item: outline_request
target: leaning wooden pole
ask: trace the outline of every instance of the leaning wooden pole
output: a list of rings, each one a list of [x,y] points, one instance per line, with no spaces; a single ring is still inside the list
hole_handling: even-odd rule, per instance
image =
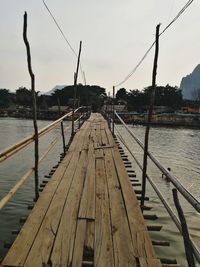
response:
[[[76,103],[77,86],[78,73],[79,71],[80,60],[82,45],[82,41],[80,41],[79,49],[78,58],[76,71],[74,75],[74,91],[73,104],[72,119],[72,127],[71,136],[73,139],[74,133],[74,114]]]
[[[61,122],[61,132],[63,144],[63,150],[64,156],[66,154],[66,150],[65,137],[64,131],[63,120]],[[58,107],[59,117],[61,117],[61,114],[60,101],[59,97],[57,97],[57,101]]]
[[[38,187],[39,183],[38,170],[39,152],[38,137],[37,115],[37,105],[36,101],[35,82],[35,76],[32,70],[31,60],[31,56],[30,47],[27,37],[27,13],[25,12],[24,16],[23,35],[24,42],[26,47],[27,55],[28,70],[31,78],[31,87],[33,103],[33,122],[35,134],[34,142],[35,146],[35,164],[34,168],[35,178],[35,196],[36,200],[38,199],[39,195]]]
[[[177,189],[173,189],[172,191],[173,193],[173,197],[174,201],[179,217],[181,224],[182,232],[184,243],[186,256],[188,264],[188,267],[195,267],[195,263],[193,255],[193,251],[192,244],[190,238],[186,221],[184,214],[182,209],[178,198]]]
[[[159,35],[160,23],[156,28],[156,40],[155,53],[153,69],[152,80],[152,90],[150,102],[147,125],[145,134],[144,149],[143,163],[142,182],[142,191],[141,202],[141,206],[144,206],[144,202],[146,190],[146,181],[147,165],[148,151],[149,135],[151,119],[152,119],[153,108],[155,100],[156,82],[157,66],[159,50]]]
[[[112,112],[112,132],[114,136],[114,119],[115,115],[114,111],[115,103],[115,86],[113,86],[113,99]]]

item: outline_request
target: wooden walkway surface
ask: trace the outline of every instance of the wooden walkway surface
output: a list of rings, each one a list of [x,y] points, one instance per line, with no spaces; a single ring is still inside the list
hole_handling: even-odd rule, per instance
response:
[[[3,266],[49,267],[64,266],[72,267],[85,266],[95,266],[106,267],[119,266],[124,267],[128,266],[155,267],[162,267],[160,260],[156,259],[152,244],[136,197],[129,180],[127,172],[111,133],[106,122],[100,114],[94,113],[83,125],[76,135],[65,157],[46,186],[35,206],[4,260]]]

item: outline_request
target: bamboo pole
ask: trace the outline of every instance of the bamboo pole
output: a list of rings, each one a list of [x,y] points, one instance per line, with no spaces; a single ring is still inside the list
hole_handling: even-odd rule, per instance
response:
[[[115,98],[115,86],[113,86],[113,104],[112,117],[112,132],[114,136],[114,119],[115,113],[114,115],[114,110],[115,102],[114,104]]]
[[[76,104],[76,100],[77,88],[77,83],[79,68],[80,62],[80,58],[82,46],[82,41],[80,41],[79,49],[78,58],[76,71],[74,75],[74,95],[73,104],[72,119],[72,125],[71,138],[73,138],[74,134],[74,112]]]
[[[31,56],[30,47],[27,37],[27,14],[25,11],[24,17],[23,36],[24,42],[26,47],[27,55],[28,70],[31,78],[31,87],[33,102],[33,120],[35,135],[34,141],[35,155],[35,164],[34,168],[35,178],[35,196],[37,200],[39,196],[38,186],[39,186],[38,168],[39,152],[39,139],[38,135],[37,116],[37,105],[36,101],[35,82],[35,76],[32,70],[31,60]]]
[[[172,191],[173,193],[173,197],[174,201],[179,217],[181,224],[183,240],[184,240],[185,251],[188,264],[188,267],[195,267],[195,264],[193,255],[193,251],[190,238],[186,221],[184,214],[182,209],[178,198],[177,189],[174,188]]]
[[[6,149],[1,152],[0,153],[0,163],[4,161],[10,157],[15,154],[22,149],[34,141],[35,135],[28,136],[30,137],[25,138],[19,142]],[[69,112],[57,120],[48,125],[40,130],[39,129],[38,136],[39,137],[40,137],[44,135],[53,129],[63,120],[67,117],[71,116],[72,112]],[[75,110],[75,114],[79,109],[79,108]]]
[[[66,146],[65,141],[64,128],[63,123],[63,119],[61,122],[61,131],[63,146],[63,152],[65,156],[66,151],[65,146]],[[59,97],[57,97],[58,108],[59,116],[61,116],[60,101]]]
[[[159,33],[160,23],[156,28],[156,44],[155,53],[153,70],[152,79],[152,90],[150,102],[150,106],[148,116],[148,120],[145,135],[144,149],[143,164],[142,183],[142,189],[141,202],[141,206],[144,206],[145,195],[146,191],[146,179],[147,165],[148,153],[147,155],[148,150],[149,136],[150,126],[153,110],[153,108],[155,100],[156,80],[157,68],[158,57],[159,49]]]

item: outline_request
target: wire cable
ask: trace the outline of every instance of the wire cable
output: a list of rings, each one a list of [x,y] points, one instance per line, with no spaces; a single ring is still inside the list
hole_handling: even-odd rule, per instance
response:
[[[137,64],[134,68],[121,82],[114,86],[117,87],[118,87],[125,83],[136,71],[145,59],[150,52],[153,47],[154,47],[155,43],[155,41],[154,41],[147,51],[146,51],[144,55]],[[160,36],[176,21],[185,11],[194,1],[195,0],[189,0],[185,5],[179,12],[175,17],[163,30],[159,35]]]
[[[56,25],[59,31],[63,37],[69,47],[72,52],[76,57],[77,59],[78,57],[78,56],[74,48],[73,47],[70,43],[68,39],[61,28],[52,12],[51,11],[44,0],[42,0],[43,3],[48,12]],[[85,74],[83,71],[81,63],[80,64],[80,68],[83,80],[84,81],[84,85],[86,85],[86,81]]]

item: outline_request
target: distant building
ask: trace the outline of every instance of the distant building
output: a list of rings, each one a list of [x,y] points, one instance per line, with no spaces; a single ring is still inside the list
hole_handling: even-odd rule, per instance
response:
[[[180,111],[178,112],[185,113],[200,113],[200,108],[198,107],[199,108],[187,107],[182,107]]]

